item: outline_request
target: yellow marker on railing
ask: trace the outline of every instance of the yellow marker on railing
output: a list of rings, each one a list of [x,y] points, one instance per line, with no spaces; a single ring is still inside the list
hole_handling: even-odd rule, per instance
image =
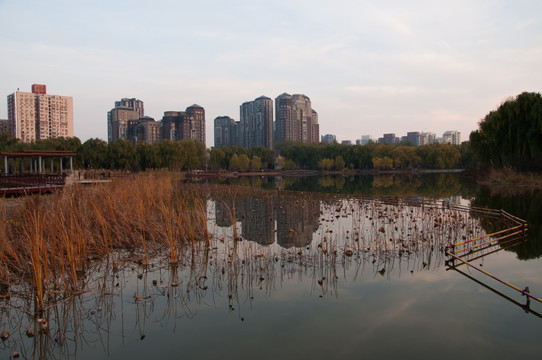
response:
[[[473,265],[469,262],[448,251],[447,250],[446,254],[477,270],[486,275],[504,284],[526,296],[539,302],[542,303],[542,298],[537,297],[530,293],[528,287],[522,290],[522,289],[514,285],[495,276],[488,272],[477,267]]]

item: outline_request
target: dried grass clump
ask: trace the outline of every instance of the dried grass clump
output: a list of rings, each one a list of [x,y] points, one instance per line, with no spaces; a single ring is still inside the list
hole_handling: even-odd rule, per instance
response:
[[[542,187],[542,175],[529,172],[522,172],[515,170],[511,168],[505,168],[501,169],[491,169],[488,181],[492,184],[497,185],[510,186],[508,185],[521,186],[535,187],[537,188]]]
[[[37,308],[43,308],[48,291],[81,291],[84,282],[79,281],[84,275],[85,268],[91,260],[110,257],[121,249],[144,264],[148,264],[149,258],[168,248],[171,263],[177,263],[180,246],[202,240],[209,241],[205,195],[194,191],[183,191],[183,186],[170,175],[150,176],[139,175],[115,180],[111,183],[92,187],[73,186],[52,195],[30,196],[21,201],[18,207],[8,214],[6,209],[0,211],[0,291],[9,292],[10,285],[26,280],[34,286]]]

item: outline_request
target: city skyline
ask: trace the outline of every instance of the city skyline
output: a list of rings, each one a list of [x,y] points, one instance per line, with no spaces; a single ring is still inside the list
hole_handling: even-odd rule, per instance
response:
[[[2,16],[0,43],[3,50],[0,92],[6,96],[35,83],[48,85],[49,92],[74,97],[74,134],[83,141],[95,137],[107,140],[107,127],[104,120],[114,98],[135,97],[145,101],[147,115],[158,120],[166,109],[181,110],[188,104],[199,104],[205,108],[208,121],[223,115],[237,119],[238,105],[261,94],[276,95],[286,88],[308,94],[317,108],[321,134],[334,133],[339,141],[346,139],[354,141],[363,134],[406,133],[413,130],[441,133],[451,129],[460,131],[465,141],[481,119],[505,100],[524,91],[541,92],[542,76],[539,66],[542,61],[542,3],[527,1],[429,3],[391,1],[375,3],[360,1],[279,1],[264,3],[235,0],[227,3],[212,0],[201,3],[155,2],[61,2],[53,0],[49,2],[0,1]],[[212,146],[214,137],[212,125],[206,128],[206,146]],[[0,118],[7,118],[7,101],[1,101]],[[146,26],[138,26],[132,19],[142,20]],[[183,21],[172,21],[182,15]]]

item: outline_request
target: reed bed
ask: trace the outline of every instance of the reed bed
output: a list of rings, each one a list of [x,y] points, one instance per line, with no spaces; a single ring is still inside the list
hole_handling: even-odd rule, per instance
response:
[[[34,287],[37,310],[43,309],[47,304],[46,293],[53,291],[81,291],[86,268],[91,261],[104,258],[115,263],[124,260],[111,258],[109,254],[119,254],[118,249],[128,250],[124,255],[145,265],[149,263],[149,258],[165,251],[169,251],[171,263],[178,262],[179,246],[209,238],[206,216],[206,199],[199,193],[183,191],[176,179],[170,176],[135,176],[116,180],[111,183],[92,187],[73,186],[55,194],[27,197],[10,213],[0,210],[0,288],[5,296],[12,285],[29,281]]]

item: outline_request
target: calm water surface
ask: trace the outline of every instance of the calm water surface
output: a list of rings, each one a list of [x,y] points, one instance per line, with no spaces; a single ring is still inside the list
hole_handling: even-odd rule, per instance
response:
[[[483,235],[502,225],[499,220],[449,210],[440,203],[422,208],[412,203],[421,199],[446,199],[450,202],[505,210],[530,222],[528,241],[475,260],[475,265],[542,297],[541,193],[536,191],[514,194],[469,186],[457,176],[438,175],[418,178],[402,177],[341,177],[282,179],[239,179],[236,183],[272,189],[272,195],[260,198],[238,198],[227,201],[208,199],[208,218],[213,238],[209,247],[200,244],[184,251],[178,266],[171,266],[163,259],[156,259],[147,269],[131,261],[113,264],[102,263],[89,270],[86,281],[94,291],[61,301],[48,312],[50,330],[31,339],[25,335],[26,328],[35,327],[35,321],[20,311],[6,308],[1,312],[1,325],[12,333],[12,337],[0,344],[1,358],[7,358],[16,350],[25,358],[123,359],[182,358],[230,359],[351,358],[456,359],[461,357],[481,359],[538,358],[542,350],[542,304],[532,301],[527,309],[524,296],[474,270],[461,265],[457,271],[447,269],[442,248],[456,239]],[[365,201],[359,194],[408,197],[412,202]],[[343,194],[321,199],[315,195],[288,196],[289,190]]]

